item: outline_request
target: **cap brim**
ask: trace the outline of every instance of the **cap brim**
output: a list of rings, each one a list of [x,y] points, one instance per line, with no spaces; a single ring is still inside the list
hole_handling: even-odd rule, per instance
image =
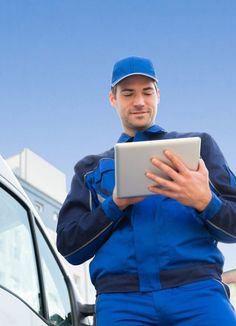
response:
[[[120,82],[126,78],[131,76],[134,75],[140,75],[145,76],[153,80],[157,83],[158,83],[158,80],[154,77],[148,74],[135,72],[136,73],[131,73],[124,76],[113,83],[112,82],[111,87],[114,87],[115,86]]]

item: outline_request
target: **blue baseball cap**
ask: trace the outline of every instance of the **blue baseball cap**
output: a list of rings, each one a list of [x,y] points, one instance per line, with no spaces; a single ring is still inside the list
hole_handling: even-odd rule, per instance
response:
[[[141,75],[146,76],[152,79],[157,83],[158,83],[156,76],[154,67],[152,63],[149,59],[141,57],[137,57],[133,56],[132,57],[128,57],[116,62],[113,68],[111,87],[113,87],[119,83],[119,82],[128,77],[134,75]]]

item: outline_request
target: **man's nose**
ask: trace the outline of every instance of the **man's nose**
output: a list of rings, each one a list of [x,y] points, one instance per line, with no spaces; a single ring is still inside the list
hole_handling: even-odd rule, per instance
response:
[[[134,105],[137,106],[143,106],[145,103],[144,98],[142,94],[136,94],[134,98]]]

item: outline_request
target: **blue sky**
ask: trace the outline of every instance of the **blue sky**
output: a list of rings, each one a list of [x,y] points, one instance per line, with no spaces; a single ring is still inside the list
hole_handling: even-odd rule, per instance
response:
[[[236,116],[236,0],[230,0],[99,0],[0,0],[0,102],[1,122],[0,151],[2,156],[6,158],[20,152],[24,148],[29,148],[64,172],[69,186],[73,173],[73,166],[80,159],[88,154],[101,152],[113,146],[121,133],[121,126],[114,110],[108,103],[107,95],[109,91],[112,67],[116,60],[131,55],[145,56],[151,58],[156,68],[161,91],[161,102],[156,122],[167,130],[190,131],[206,131],[216,139],[226,157],[231,168],[236,172],[235,132]],[[233,263],[234,246],[226,246],[232,257],[226,264]]]
[[[236,0],[202,0],[198,1],[180,0],[83,0],[0,0],[0,99],[1,121],[0,153],[6,158],[19,152],[26,147],[37,153],[66,174],[69,185],[75,163],[87,154],[101,152],[113,146],[121,132],[120,122],[113,108],[109,107],[108,96],[112,68],[115,61],[128,55],[139,55],[151,58],[156,68],[161,90],[161,101],[156,122],[168,130],[209,132],[217,141],[226,157],[232,170],[236,171],[235,131],[236,115],[235,105],[236,101]]]

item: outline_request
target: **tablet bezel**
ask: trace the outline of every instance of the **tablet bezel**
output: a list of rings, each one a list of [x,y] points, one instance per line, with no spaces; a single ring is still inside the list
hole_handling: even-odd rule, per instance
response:
[[[147,141],[121,143],[115,144],[115,180],[117,195],[120,198],[126,198],[131,197],[153,195],[147,187],[153,183],[145,176],[145,171],[151,171],[158,174],[158,175],[166,178],[162,171],[153,166],[150,159],[155,156],[167,163],[171,165],[171,163],[162,152],[166,149],[170,149],[181,158],[188,168],[195,171],[198,167],[200,157],[201,137],[187,137],[185,138],[177,138]]]

